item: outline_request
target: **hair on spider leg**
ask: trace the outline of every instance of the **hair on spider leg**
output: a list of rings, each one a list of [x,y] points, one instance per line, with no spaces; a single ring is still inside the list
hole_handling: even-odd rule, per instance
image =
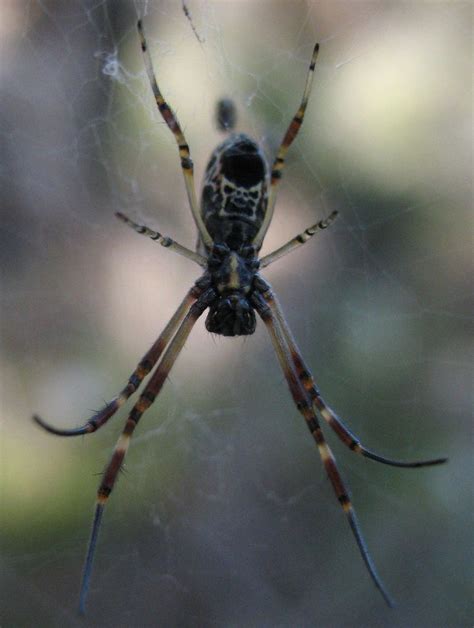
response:
[[[126,476],[130,473],[128,469],[125,465],[125,463],[122,463],[119,468],[117,472],[122,475]],[[100,477],[104,475],[105,468],[101,471],[99,471],[92,473],[93,477]]]

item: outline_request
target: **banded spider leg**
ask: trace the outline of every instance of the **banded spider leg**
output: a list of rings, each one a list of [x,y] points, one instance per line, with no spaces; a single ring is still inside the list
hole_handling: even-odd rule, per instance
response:
[[[162,359],[139,398],[130,412],[122,432],[119,437],[98,489],[93,523],[85,561],[80,593],[79,609],[80,613],[84,614],[95,552],[103,511],[114,486],[119,471],[122,465],[134,431],[143,413],[152,405],[162,388],[195,323],[215,297],[215,291],[211,288],[207,288],[189,308],[164,354]]]
[[[378,574],[361,531],[349,492],[338,469],[335,458],[322,432],[316,413],[317,410],[336,433],[343,443],[355,452],[379,462],[393,466],[411,468],[436,465],[446,462],[447,458],[415,461],[402,461],[386,458],[364,447],[323,400],[303,359],[285,319],[281,308],[268,283],[258,276],[258,288],[253,296],[253,304],[269,332],[276,353],[298,411],[302,414],[315,441],[327,474],[339,501],[347,517],[362,557],[373,581],[390,607],[395,606],[392,599]]]
[[[127,384],[118,395],[97,412],[81,426],[73,429],[63,429],[55,427],[37,415],[33,415],[33,420],[41,427],[50,433],[61,436],[75,436],[87,434],[97,431],[106,423],[139,387],[144,378],[148,375],[153,368],[192,305],[202,293],[202,289],[194,285],[189,291],[164,329],[148,352],[143,356],[135,370],[129,378]]]

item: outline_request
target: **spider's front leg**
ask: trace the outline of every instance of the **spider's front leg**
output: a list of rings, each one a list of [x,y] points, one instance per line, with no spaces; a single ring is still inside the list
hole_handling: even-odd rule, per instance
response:
[[[96,431],[104,425],[140,386],[144,378],[150,373],[190,308],[202,293],[203,288],[194,285],[189,291],[163,331],[150,349],[143,357],[129,379],[127,384],[119,394],[91,417],[85,424],[78,428],[66,429],[57,428],[45,421],[38,415],[33,415],[33,420],[41,427],[48,432],[60,436],[77,436],[91,433]]]
[[[335,432],[341,441],[355,453],[384,464],[404,468],[415,468],[438,465],[447,462],[447,457],[424,460],[406,461],[387,458],[365,447],[343,422],[341,418],[329,407],[322,397],[296,343],[292,333],[284,317],[280,304],[267,283],[259,277],[260,285],[264,291],[262,295],[265,301],[273,313],[279,324],[290,352],[291,358],[301,383],[312,399],[314,408],[318,410],[325,421]]]
[[[214,290],[209,288],[192,304],[170,343],[162,359],[130,413],[123,430],[118,440],[109,463],[103,475],[97,494],[97,498],[92,528],[85,561],[81,587],[79,607],[80,613],[84,614],[86,601],[100,526],[104,509],[115,484],[119,471],[122,465],[134,431],[142,415],[152,404],[160,392],[196,321],[215,298]]]
[[[381,579],[370,556],[359,526],[358,520],[347,489],[336,464],[335,458],[325,439],[317,417],[314,411],[311,397],[298,376],[284,332],[277,317],[268,304],[262,294],[256,291],[252,298],[252,303],[268,329],[270,336],[293,398],[298,410],[303,416],[316,444],[327,474],[339,501],[347,517],[361,554],[372,580],[381,593],[388,606],[393,608],[394,604]]]

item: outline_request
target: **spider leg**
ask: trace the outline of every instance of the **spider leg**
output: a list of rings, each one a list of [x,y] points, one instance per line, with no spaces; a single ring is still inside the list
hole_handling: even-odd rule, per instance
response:
[[[205,225],[200,212],[195,190],[194,179],[194,169],[189,148],[182,130],[176,117],[172,110],[163,97],[157,83],[141,20],[139,20],[137,24],[146,71],[151,85],[158,109],[163,119],[173,134],[178,146],[182,169],[186,188],[191,210],[194,219],[200,236],[203,242],[208,249],[212,248],[213,242],[211,237]]]
[[[375,585],[379,590],[388,606],[393,607],[393,602],[377,572],[369,553],[364,539],[347,489],[339,471],[333,454],[325,439],[312,405],[312,400],[299,378],[287,343],[285,335],[277,318],[260,293],[256,292],[253,299],[254,306],[268,329],[273,345],[297,408],[304,418],[318,448],[319,453],[327,474],[343,510],[347,517],[361,555],[369,573]]]
[[[61,436],[77,436],[94,432],[104,425],[139,387],[142,381],[152,369],[168,344],[179,325],[192,305],[203,291],[195,285],[187,294],[163,331],[150,349],[144,356],[129,379],[127,384],[120,393],[103,408],[92,416],[83,426],[72,429],[63,429],[52,426],[37,415],[33,415],[33,420],[41,427],[50,433]]]
[[[321,220],[287,242],[287,243],[260,259],[260,268],[264,268],[283,256],[305,244],[309,240],[319,231],[325,229],[330,226],[338,215],[338,211],[334,211],[325,219]]]
[[[151,229],[145,225],[139,225],[133,221],[121,212],[116,212],[116,217],[118,218],[138,233],[149,237],[164,247],[168,248],[185,257],[193,261],[205,269],[207,265],[206,258],[191,250],[183,246],[169,237],[161,234]]]
[[[119,471],[122,465],[134,431],[142,415],[152,404],[159,393],[187,339],[194,325],[215,295],[213,289],[208,289],[192,304],[170,343],[162,359],[129,415],[124,428],[116,444],[115,448],[98,489],[93,523],[85,560],[80,594],[79,609],[80,613],[84,614],[95,552],[104,508],[113,489]]]
[[[316,42],[308,70],[306,80],[303,96],[298,110],[292,120],[288,128],[282,141],[272,166],[271,175],[271,179],[268,202],[264,219],[260,228],[252,243],[259,249],[261,246],[267,230],[271,221],[275,204],[278,184],[282,176],[287,150],[297,135],[302,124],[309,97],[314,74],[315,65],[319,50],[319,44]]]
[[[365,447],[359,440],[347,427],[339,416],[326,404],[319,391],[309,370],[306,365],[298,348],[292,333],[285,319],[279,302],[267,284],[268,288],[263,297],[273,312],[282,329],[298,376],[303,386],[310,396],[314,406],[320,413],[323,418],[334,431],[343,443],[353,451],[358,454],[381,463],[402,468],[415,468],[442,464],[448,461],[446,457],[425,460],[405,461],[387,458]]]

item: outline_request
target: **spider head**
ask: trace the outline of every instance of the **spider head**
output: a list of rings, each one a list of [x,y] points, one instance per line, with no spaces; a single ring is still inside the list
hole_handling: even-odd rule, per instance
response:
[[[255,313],[248,299],[253,287],[254,278],[259,265],[254,247],[250,246],[242,247],[238,252],[231,250],[226,244],[216,244],[213,248],[208,259],[208,270],[218,297],[210,306],[210,310],[206,320],[206,328],[210,332],[226,336],[250,335],[254,332],[256,325]]]
[[[210,307],[206,322],[206,327],[209,332],[225,336],[233,336],[250,335],[255,331],[256,323],[256,317],[253,309],[245,296],[236,291],[219,297]]]

